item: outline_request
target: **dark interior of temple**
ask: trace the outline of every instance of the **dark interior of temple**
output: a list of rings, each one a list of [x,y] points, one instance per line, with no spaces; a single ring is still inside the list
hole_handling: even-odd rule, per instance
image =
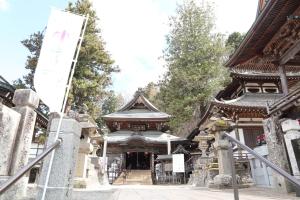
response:
[[[127,152],[126,155],[126,169],[150,169],[150,156],[151,154],[147,152]]]

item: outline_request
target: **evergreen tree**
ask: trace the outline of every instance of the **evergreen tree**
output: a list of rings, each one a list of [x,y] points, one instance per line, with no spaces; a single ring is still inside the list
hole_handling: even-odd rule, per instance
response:
[[[147,86],[142,89],[143,91],[144,96],[151,102],[155,105],[157,100],[157,98],[156,98],[159,91],[158,85],[153,82],[151,82],[147,84]]]
[[[101,116],[102,116],[115,112],[119,109],[121,108],[121,107],[124,103],[124,99],[122,95],[121,94],[117,95],[113,92],[115,91],[109,91],[106,96],[104,100],[103,101],[101,108]],[[104,126],[105,124],[103,119],[101,118],[97,118],[96,121],[100,128]]]
[[[238,32],[234,32],[232,33],[231,33],[228,37],[226,41],[226,46],[233,49],[230,51],[233,53],[239,46],[243,40],[245,36],[245,34],[242,34]]]
[[[113,66],[114,61],[110,57],[108,53],[105,49],[105,44],[100,35],[100,30],[97,26],[97,19],[96,12],[93,10],[92,5],[89,0],[78,0],[75,4],[69,3],[67,10],[71,12],[83,15],[89,14],[89,18],[84,38],[79,55],[78,60],[76,67],[72,84],[70,99],[73,103],[75,110],[84,105],[88,106],[88,113],[95,117],[99,116],[101,112],[99,104],[101,100],[107,95],[106,88],[112,84],[111,75],[113,72],[117,72],[119,69],[115,66]]]
[[[40,53],[43,37],[43,32],[37,31],[39,32],[33,33],[33,34],[29,36],[29,38],[22,41],[21,42],[28,50],[30,54],[30,55],[27,56],[26,65],[25,63],[25,68],[29,70],[29,72],[27,75],[23,76],[23,81],[22,79],[18,79],[12,84],[17,88],[30,88],[34,90],[33,81],[34,73],[37,65],[38,59]]]
[[[192,117],[194,111],[199,109],[200,106],[204,106],[222,86],[228,77],[227,72],[222,66],[226,53],[223,37],[219,34],[213,33],[214,23],[213,8],[208,4],[199,6],[193,1],[185,1],[183,5],[179,5],[175,16],[170,19],[170,26],[171,30],[167,37],[167,42],[168,46],[164,52],[164,56],[166,63],[167,71],[160,83],[160,91],[157,97],[160,103],[159,107],[166,112],[173,116],[170,124],[173,129],[177,128]]]

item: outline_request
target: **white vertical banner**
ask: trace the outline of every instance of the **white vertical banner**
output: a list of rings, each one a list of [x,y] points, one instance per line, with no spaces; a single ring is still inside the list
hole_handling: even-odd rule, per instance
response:
[[[173,172],[185,172],[184,154],[173,154],[172,157],[173,168]]]
[[[52,9],[45,34],[37,66],[34,77],[34,86],[40,98],[49,108],[51,112],[61,112],[62,107],[71,68],[77,46],[85,17],[58,10]]]

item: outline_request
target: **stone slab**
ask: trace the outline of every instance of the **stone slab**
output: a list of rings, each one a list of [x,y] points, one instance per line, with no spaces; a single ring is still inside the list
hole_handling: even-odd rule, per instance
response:
[[[28,106],[33,108],[37,108],[39,104],[39,98],[37,94],[37,93],[30,89],[18,89],[14,92],[14,96],[12,102],[17,106],[15,107]]]
[[[29,156],[28,155],[29,150],[30,150],[33,133],[36,120],[36,112],[31,108],[26,106],[24,107],[17,107],[13,108],[15,111],[21,114],[21,118],[16,138],[12,162],[11,169],[11,174],[15,174],[18,170],[22,168],[27,164]]]
[[[65,118],[64,117],[63,122],[61,125],[61,129],[59,130],[63,130],[65,134],[68,133],[75,134],[79,136],[80,138],[81,132],[81,127],[79,123],[73,119],[71,118]],[[56,132],[59,122],[59,118],[56,118],[52,120],[50,130],[48,131],[52,132]]]
[[[72,198],[73,180],[75,169],[76,160],[78,152],[79,144],[80,140],[81,128],[79,124],[76,120],[67,118],[68,119],[63,119],[61,129],[59,136],[62,140],[62,144],[55,151],[53,162],[49,179],[47,191],[45,200],[50,200],[57,199],[64,200],[71,200]],[[37,199],[41,198],[43,191],[44,184],[46,180],[46,177],[50,161],[51,156],[49,155],[44,161],[42,171],[40,177],[38,188]],[[51,144],[55,141],[55,137],[59,119],[53,119],[50,130],[47,146]]]
[[[17,132],[20,120],[21,114],[1,104],[0,105],[0,148],[0,176],[4,176],[9,175],[9,171],[11,162],[12,155],[16,137]]]

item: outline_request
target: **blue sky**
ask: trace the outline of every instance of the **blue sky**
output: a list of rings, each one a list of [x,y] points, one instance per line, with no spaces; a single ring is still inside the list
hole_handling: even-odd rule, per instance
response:
[[[130,97],[137,88],[145,86],[148,82],[152,81],[156,82],[162,75],[165,70],[163,60],[158,57],[162,57],[162,51],[165,47],[165,36],[168,32],[168,17],[175,13],[176,4],[183,2],[181,0],[93,0],[94,6],[100,19],[99,25],[102,30],[102,35],[106,43],[106,48],[121,69],[121,73],[114,75],[113,78],[114,83],[113,89],[126,97]],[[52,6],[63,9],[67,6],[68,1],[60,0],[28,0],[24,1],[10,0],[0,0],[0,22],[1,26],[0,39],[0,74],[10,82],[23,76],[26,72],[24,68],[28,52],[19,41],[26,39],[31,34],[37,31],[43,30],[47,23],[51,7]],[[255,18],[257,4],[257,0],[207,0],[215,3],[215,11],[217,19],[216,24],[217,26],[216,31],[226,34],[236,31],[245,32],[249,29]],[[199,0],[200,3],[205,0]]]
[[[52,6],[59,8],[64,8],[68,5],[68,1],[58,0],[28,0],[24,1],[10,0],[8,1],[0,0],[0,22],[1,26],[0,39],[0,75],[1,75],[10,82],[18,78],[23,76],[26,72],[25,67],[26,58],[29,54],[27,50],[21,43],[21,41],[29,37],[29,35],[35,32],[43,30],[47,23],[50,10]],[[4,3],[7,6],[3,6]]]

